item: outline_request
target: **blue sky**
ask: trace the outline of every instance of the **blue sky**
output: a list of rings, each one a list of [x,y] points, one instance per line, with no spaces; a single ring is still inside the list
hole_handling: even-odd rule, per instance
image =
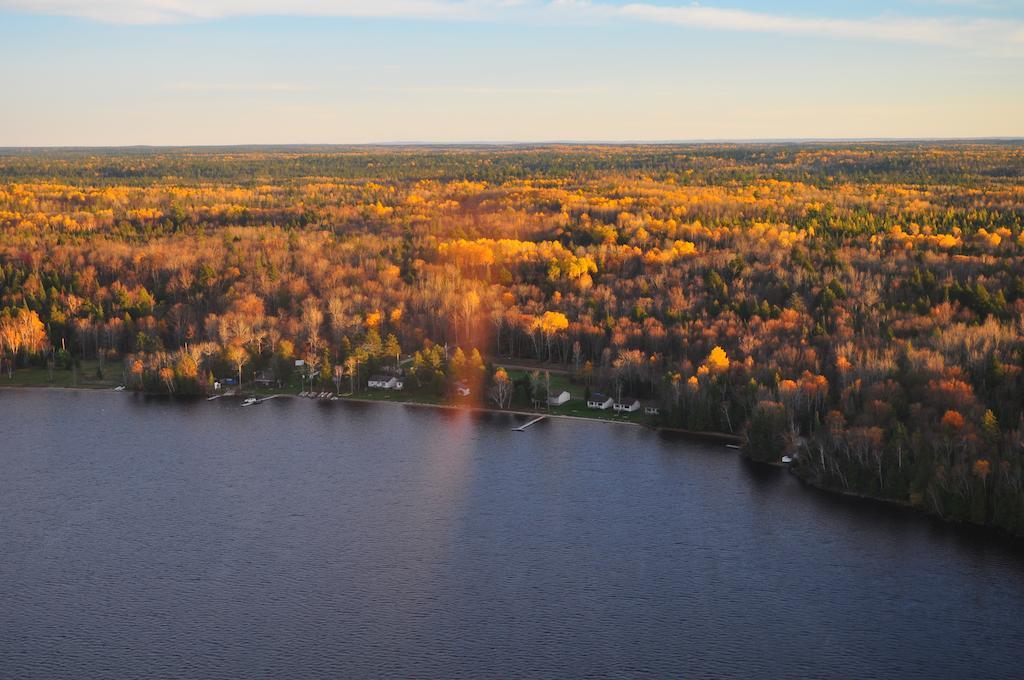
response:
[[[515,141],[1024,136],[1024,0],[915,0],[845,3],[751,0],[693,3],[501,0],[0,0],[0,72],[5,98],[0,110],[0,146],[69,145]]]

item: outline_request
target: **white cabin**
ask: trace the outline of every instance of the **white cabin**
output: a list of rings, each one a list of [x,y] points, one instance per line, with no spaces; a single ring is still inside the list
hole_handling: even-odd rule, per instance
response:
[[[396,389],[397,382],[398,382],[396,378],[391,376],[375,375],[368,380],[368,386],[372,388],[387,389]]]
[[[618,412],[634,412],[640,409],[641,405],[639,400],[633,399],[635,400],[618,403],[614,403],[613,409]]]
[[[587,407],[593,409],[606,410],[612,407],[615,401],[612,398],[600,393],[593,393],[587,401]]]
[[[559,394],[548,397],[548,404],[552,406],[556,406],[564,404],[570,400],[571,396],[568,391],[563,390]]]

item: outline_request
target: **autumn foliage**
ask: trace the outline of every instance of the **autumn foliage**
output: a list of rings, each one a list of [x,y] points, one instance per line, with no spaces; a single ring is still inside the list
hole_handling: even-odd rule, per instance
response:
[[[538,379],[516,381],[493,365],[499,360],[533,362],[542,369],[566,372],[581,387],[659,405],[658,425],[746,434],[751,456],[773,460],[796,452],[798,474],[821,485],[907,501],[943,516],[990,523],[1024,534],[1024,466],[1021,459],[1024,345],[1024,150],[1016,144],[846,144],[405,149],[189,150],[158,152],[45,151],[0,155],[0,350],[6,371],[54,362],[57,353],[123,365],[124,382],[134,388],[180,395],[208,392],[215,377],[358,392],[375,372],[402,373],[413,387],[446,399],[457,382],[473,386],[474,397],[505,409],[536,395]]]

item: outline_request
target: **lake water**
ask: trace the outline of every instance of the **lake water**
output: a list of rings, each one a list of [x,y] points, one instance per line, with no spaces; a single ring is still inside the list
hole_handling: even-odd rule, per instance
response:
[[[276,399],[248,409],[231,400],[179,403],[114,392],[0,391],[0,678],[157,678],[572,677],[1021,677],[1024,667],[1024,554],[1010,542],[939,524],[908,512],[836,497],[804,487],[783,470],[754,467],[723,446],[697,444],[636,427],[551,419],[514,433],[520,418],[399,406]]]

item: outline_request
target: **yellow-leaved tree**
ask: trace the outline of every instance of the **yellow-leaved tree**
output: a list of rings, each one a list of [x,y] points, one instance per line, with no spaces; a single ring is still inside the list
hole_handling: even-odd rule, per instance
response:
[[[547,353],[547,357],[550,361],[552,354],[552,347],[556,334],[560,331],[568,328],[569,322],[567,316],[561,312],[547,311],[541,316],[536,318],[533,323],[533,330],[539,331],[545,342]]]
[[[709,354],[705,362],[708,368],[711,373],[719,373],[727,371],[730,365],[730,361],[725,351],[720,346],[715,346]]]

